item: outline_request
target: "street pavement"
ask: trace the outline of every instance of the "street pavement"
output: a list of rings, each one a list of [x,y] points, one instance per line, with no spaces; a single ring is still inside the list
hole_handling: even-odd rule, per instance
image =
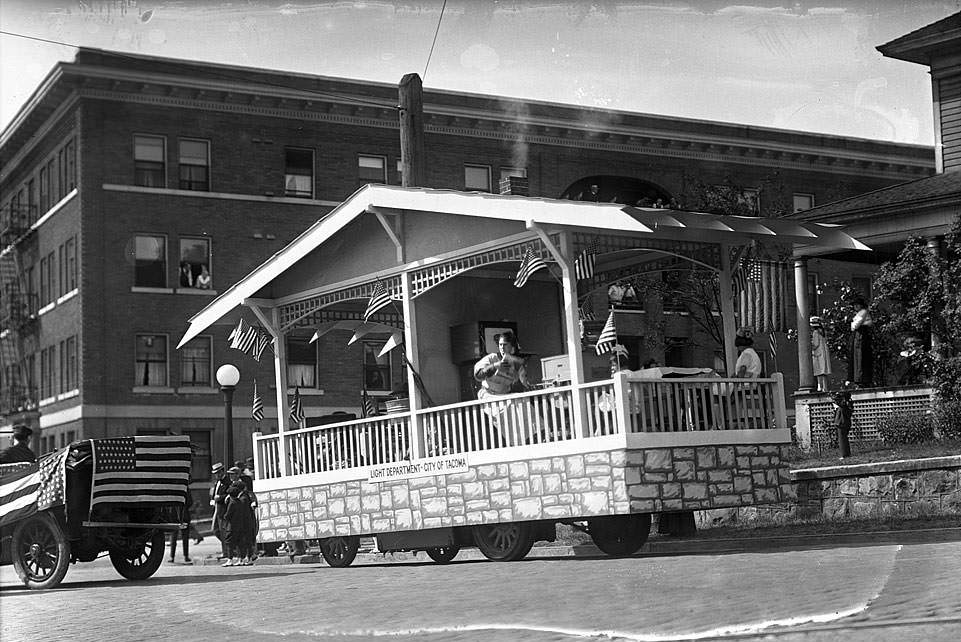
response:
[[[629,559],[613,559],[555,546],[553,555],[511,563],[483,562],[464,552],[449,566],[436,565],[425,557],[362,555],[350,569],[333,569],[321,564],[278,564],[286,557],[249,567],[224,568],[213,564],[165,564],[151,580],[135,583],[121,579],[106,560],[72,566],[60,588],[45,593],[23,590],[11,567],[0,568],[0,637],[4,640],[259,640],[293,642],[322,639],[461,640],[554,642],[564,640],[612,640],[649,641],[724,638],[744,640],[955,640],[961,638],[961,542],[942,536],[929,541],[905,535],[902,541],[847,541],[787,542],[759,546],[744,538],[742,548],[711,552],[690,542],[690,551],[647,552]],[[191,551],[196,558],[215,555],[220,545],[210,537]]]

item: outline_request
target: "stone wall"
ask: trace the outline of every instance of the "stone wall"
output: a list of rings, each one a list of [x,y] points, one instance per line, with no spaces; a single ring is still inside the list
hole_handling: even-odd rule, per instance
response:
[[[260,541],[321,538],[336,535],[356,535],[514,521],[559,520],[600,515],[681,510],[783,501],[791,495],[779,446],[710,446],[607,451],[470,466],[466,472],[375,482],[358,480],[260,492]]]

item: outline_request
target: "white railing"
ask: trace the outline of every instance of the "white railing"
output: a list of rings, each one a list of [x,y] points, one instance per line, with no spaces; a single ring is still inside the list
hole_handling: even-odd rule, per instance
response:
[[[625,377],[628,394],[627,415],[628,433],[730,430],[749,430],[786,428],[786,413],[784,408],[783,381],[777,372],[774,377],[762,379],[694,378],[666,379],[641,379],[629,375]]]
[[[415,424],[423,437],[423,454],[427,457],[526,446],[629,433],[680,432],[786,428],[782,378],[778,373],[767,379],[643,379],[624,371],[612,379],[578,386],[561,386],[371,418],[296,430],[283,434],[289,474],[312,474],[402,461],[411,457],[416,436],[411,427]],[[258,478],[276,478],[284,475],[277,434],[254,436]],[[575,421],[573,394],[579,394],[583,421]]]

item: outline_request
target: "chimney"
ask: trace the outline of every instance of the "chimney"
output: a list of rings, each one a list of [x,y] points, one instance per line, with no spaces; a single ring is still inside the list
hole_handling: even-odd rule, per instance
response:
[[[511,176],[500,179],[499,187],[501,196],[502,195],[529,196],[529,179],[525,177]]]

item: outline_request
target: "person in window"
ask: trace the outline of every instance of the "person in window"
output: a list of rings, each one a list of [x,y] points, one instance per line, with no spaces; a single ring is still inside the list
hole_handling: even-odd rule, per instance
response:
[[[873,349],[872,345],[873,321],[863,298],[856,298],[852,303],[855,310],[851,323],[851,335],[849,345],[848,375],[847,379],[848,385],[863,387],[871,387],[873,380]]]
[[[179,281],[180,287],[193,287],[193,276],[190,264],[185,261],[180,262]]]
[[[17,424],[13,429],[11,440],[12,445],[0,452],[0,463],[6,464],[10,463],[27,462],[33,462],[37,460],[37,456],[29,446],[30,439],[32,435],[32,431],[28,426],[21,424]]]
[[[206,264],[202,264],[200,273],[197,277],[195,283],[197,288],[204,289],[210,289],[212,285],[212,279]]]

